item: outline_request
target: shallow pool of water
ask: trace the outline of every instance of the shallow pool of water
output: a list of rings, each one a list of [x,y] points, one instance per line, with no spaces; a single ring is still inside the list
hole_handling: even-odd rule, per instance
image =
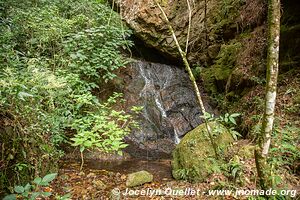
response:
[[[155,180],[170,179],[172,179],[171,168],[171,160],[167,159],[159,160],[153,160],[133,159],[128,159],[130,160],[117,161],[113,161],[91,160],[86,160],[85,163],[85,167],[90,169],[105,170],[122,173],[123,174],[127,174],[143,170],[145,170],[153,174]]]

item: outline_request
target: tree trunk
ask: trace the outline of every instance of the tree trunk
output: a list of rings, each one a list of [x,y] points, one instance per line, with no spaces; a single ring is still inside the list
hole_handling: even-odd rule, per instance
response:
[[[268,0],[268,44],[267,67],[267,79],[266,88],[265,105],[263,118],[261,131],[258,136],[258,140],[257,147],[255,152],[256,166],[258,174],[259,182],[262,189],[268,189],[272,187],[272,182],[270,178],[270,170],[267,162],[268,152],[270,147],[272,131],[273,127],[276,98],[277,81],[279,61],[279,49],[280,27],[280,0]]]

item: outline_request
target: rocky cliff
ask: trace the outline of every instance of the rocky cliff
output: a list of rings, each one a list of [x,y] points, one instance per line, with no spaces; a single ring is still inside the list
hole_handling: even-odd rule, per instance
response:
[[[142,0],[138,1],[130,0],[121,0],[116,2],[120,9],[121,15],[123,18],[135,32],[135,34],[140,38],[148,45],[157,49],[164,54],[175,59],[179,56],[173,39],[168,30],[168,28],[161,16],[161,12],[153,0]],[[208,1],[206,6],[204,1],[191,1],[190,3],[192,19],[191,24],[189,51],[190,50],[189,59],[195,62],[198,60],[205,60],[202,54],[197,53],[205,50],[208,40],[214,40],[214,37],[207,38],[206,29],[206,25],[208,25],[208,29],[211,29],[214,16],[213,11],[215,6],[217,5],[215,0],[211,1]],[[179,42],[184,49],[185,47],[189,22],[189,11],[187,1],[173,0],[165,0],[160,2],[168,17],[174,29]]]
[[[256,26],[262,23],[264,10],[263,1],[259,0],[252,1],[234,0],[228,0],[224,1],[218,0],[192,0],[188,1],[180,0],[160,0],[159,2],[163,8],[173,27],[176,35],[181,46],[185,49],[189,23],[191,25],[189,39],[188,52],[188,58],[190,62],[200,64],[211,62],[218,54],[221,45],[219,44],[234,38],[243,28]],[[135,35],[144,41],[146,45],[153,47],[172,58],[178,58],[178,53],[173,39],[168,30],[168,28],[161,16],[161,12],[156,5],[154,0],[118,0],[116,3],[120,10],[121,15],[130,27],[135,31]],[[254,8],[256,12],[249,17],[249,13]],[[189,22],[189,14],[191,11],[191,21]]]

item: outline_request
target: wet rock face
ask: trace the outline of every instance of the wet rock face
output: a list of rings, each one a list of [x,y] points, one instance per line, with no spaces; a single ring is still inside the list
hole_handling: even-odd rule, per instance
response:
[[[134,31],[136,35],[148,45],[155,48],[165,55],[167,55],[172,58],[180,58],[174,41],[170,34],[166,23],[162,18],[160,9],[156,5],[154,0],[117,0],[116,3],[120,9],[121,16]],[[198,0],[196,1],[190,1],[192,12],[192,24],[190,32],[190,43],[189,48],[190,52],[188,55],[189,60],[193,62],[197,62],[200,60],[204,61],[206,59],[204,54],[200,56],[199,52],[204,52],[206,48],[208,40],[215,41],[212,35],[208,37],[205,30],[205,25],[209,30],[213,25],[213,19],[216,12],[212,10],[217,4],[218,0],[208,0],[206,7],[206,22],[205,19],[205,0]],[[158,1],[162,6],[172,25],[178,40],[182,47],[185,47],[187,35],[189,16],[187,1],[179,0],[161,0],[163,1]]]
[[[148,62],[137,61],[128,66],[124,73],[124,86],[123,90],[128,106],[133,105],[143,106],[144,108],[139,117],[140,125],[140,129],[133,132],[127,139],[131,146],[137,146],[141,150],[147,150],[148,154],[152,154],[156,152],[169,154],[185,133],[196,127],[201,123],[201,113],[198,107],[193,89],[188,76],[183,68]],[[140,154],[137,150],[134,154]]]

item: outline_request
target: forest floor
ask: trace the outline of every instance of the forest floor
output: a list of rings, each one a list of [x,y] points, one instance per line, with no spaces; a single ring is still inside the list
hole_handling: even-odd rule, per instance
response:
[[[115,191],[121,193],[121,199],[215,199],[215,197],[210,197],[205,194],[206,191],[216,185],[220,180],[224,179],[223,175],[215,175],[211,177],[204,183],[199,183],[195,184],[184,181],[178,181],[173,179],[171,175],[171,169],[170,160],[161,160],[157,161],[142,161],[145,165],[144,171],[145,169],[154,175],[154,179],[153,182],[144,184],[144,185],[132,188],[127,188],[126,185],[127,173],[124,173],[124,170],[120,170],[123,172],[110,171],[105,169],[98,169],[85,167],[81,173],[79,170],[81,162],[65,163],[60,170],[59,175],[55,182],[52,183],[51,188],[53,189],[52,193],[63,195],[67,193],[72,193],[72,199],[113,199],[117,199],[118,194],[114,194]],[[139,191],[143,190],[154,191],[161,189],[163,191],[168,191],[167,188],[171,188],[173,191],[180,190],[199,190],[198,195],[174,195],[168,194],[152,195],[130,195],[125,192],[129,190]],[[162,170],[154,172],[154,170],[158,170],[159,166],[163,168]],[[231,199],[233,198],[228,196],[224,199]],[[153,162],[157,166],[153,168]],[[168,167],[169,171],[165,171]],[[138,167],[140,164],[136,163]]]
[[[190,183],[186,181],[179,181],[172,178],[171,171],[171,159],[155,160],[150,160],[132,159],[121,161],[110,162],[98,160],[86,160],[83,170],[80,172],[80,161],[66,159],[62,162],[58,177],[51,185],[49,189],[54,194],[61,196],[70,193],[73,199],[139,199],[199,199],[203,200],[222,199],[248,199],[248,197],[241,195],[236,197],[235,193],[224,195],[213,195],[208,193],[216,191],[257,190],[256,184],[257,182],[254,158],[247,157],[240,157],[240,163],[243,165],[234,177],[230,173],[225,176],[225,172],[215,173],[209,176],[205,182],[199,183]],[[153,174],[154,178],[152,182],[132,188],[128,188],[125,184],[129,173],[145,170]],[[293,176],[286,171],[282,171],[281,177],[285,179],[284,182],[289,184],[282,185],[281,188],[300,191],[300,181],[299,177]],[[240,149],[250,142],[246,140],[242,140],[235,144],[235,149]],[[140,194],[136,195],[132,192],[140,192],[144,190],[146,194],[142,195]],[[150,195],[151,192],[156,192],[159,190],[164,191],[155,195]],[[181,196],[178,191],[185,191]],[[196,193],[193,194],[192,190]]]

